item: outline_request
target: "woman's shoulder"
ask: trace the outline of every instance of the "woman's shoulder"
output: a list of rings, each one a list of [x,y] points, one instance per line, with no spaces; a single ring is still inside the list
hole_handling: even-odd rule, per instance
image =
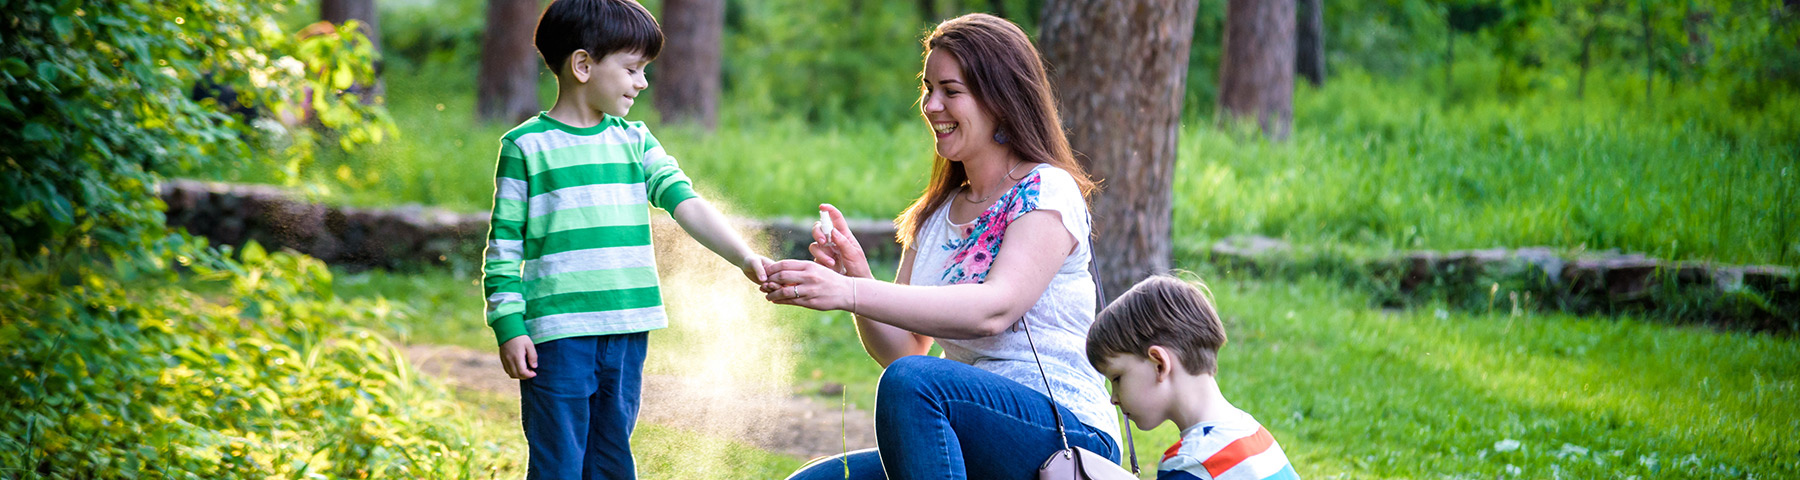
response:
[[[1078,186],[1072,175],[1067,171],[1059,167],[1047,163],[1040,164],[1032,170],[1030,176],[1036,177],[1037,187],[1040,192],[1055,194],[1065,194],[1072,193],[1079,196]]]

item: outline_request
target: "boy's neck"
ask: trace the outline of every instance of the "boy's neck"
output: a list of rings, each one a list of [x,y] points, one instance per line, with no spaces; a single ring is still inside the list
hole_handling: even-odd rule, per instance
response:
[[[556,100],[551,109],[546,112],[549,117],[557,121],[576,128],[586,128],[598,125],[604,120],[606,114],[601,111],[586,107],[587,103],[578,88],[570,88],[559,83],[559,91]]]
[[[1169,418],[1183,431],[1197,424],[1230,419],[1238,410],[1224,398],[1214,375],[1189,375],[1177,373],[1175,377],[1177,384],[1177,395]]]

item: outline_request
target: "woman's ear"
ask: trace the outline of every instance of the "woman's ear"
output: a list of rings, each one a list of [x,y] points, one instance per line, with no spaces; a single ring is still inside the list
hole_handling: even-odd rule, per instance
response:
[[[591,78],[593,59],[589,53],[584,49],[578,49],[571,53],[569,57],[570,66],[569,69],[575,80],[579,83],[584,83]]]

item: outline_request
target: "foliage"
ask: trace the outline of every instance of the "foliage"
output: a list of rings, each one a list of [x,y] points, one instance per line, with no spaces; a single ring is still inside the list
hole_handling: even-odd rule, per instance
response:
[[[157,173],[207,164],[238,164],[246,158],[263,158],[251,145],[286,135],[281,127],[252,128],[246,115],[293,115],[291,104],[307,102],[326,128],[348,132],[344,146],[378,140],[385,127],[381,110],[362,105],[355,96],[307,95],[306,91],[331,93],[373,78],[366,58],[374,53],[360,36],[331,34],[302,42],[283,35],[268,18],[281,7],[261,2],[102,2],[13,0],[0,4],[0,22],[9,26],[0,33],[0,87],[6,91],[0,102],[0,159],[10,186],[0,196],[0,250],[27,255],[93,243],[129,252],[159,237],[162,220],[153,190]],[[284,155],[301,156],[308,150],[288,150]]]
[[[443,387],[415,376],[394,346],[367,326],[382,324],[399,310],[384,300],[343,302],[331,296],[331,274],[316,260],[286,253],[266,253],[252,242],[233,260],[190,237],[172,237],[151,247],[149,266],[109,268],[82,260],[84,256],[54,254],[30,260],[8,259],[0,263],[8,282],[0,287],[0,309],[11,319],[0,327],[0,350],[8,367],[0,382],[0,443],[8,446],[0,459],[0,476],[15,477],[27,473],[48,478],[135,478],[154,471],[162,478],[467,478],[490,475],[490,469],[520,467],[522,451],[476,435],[480,430]],[[212,290],[220,294],[197,296],[189,292]]]

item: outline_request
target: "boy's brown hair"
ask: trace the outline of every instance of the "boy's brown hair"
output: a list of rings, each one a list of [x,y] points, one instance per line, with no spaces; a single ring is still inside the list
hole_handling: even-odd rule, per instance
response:
[[[577,50],[585,50],[595,61],[615,52],[634,52],[643,54],[646,60],[655,58],[660,52],[665,38],[655,17],[635,0],[555,0],[545,10],[540,18],[534,34],[534,45],[551,71],[559,77],[564,74],[563,63]]]
[[[1194,374],[1217,374],[1217,352],[1227,341],[1224,327],[1208,295],[1195,285],[1168,275],[1155,275],[1141,281],[1119,297],[1098,314],[1088,333],[1086,346],[1088,359],[1098,369],[1107,358],[1116,355],[1131,355],[1145,359],[1149,346],[1161,346],[1173,351],[1185,370]]]

